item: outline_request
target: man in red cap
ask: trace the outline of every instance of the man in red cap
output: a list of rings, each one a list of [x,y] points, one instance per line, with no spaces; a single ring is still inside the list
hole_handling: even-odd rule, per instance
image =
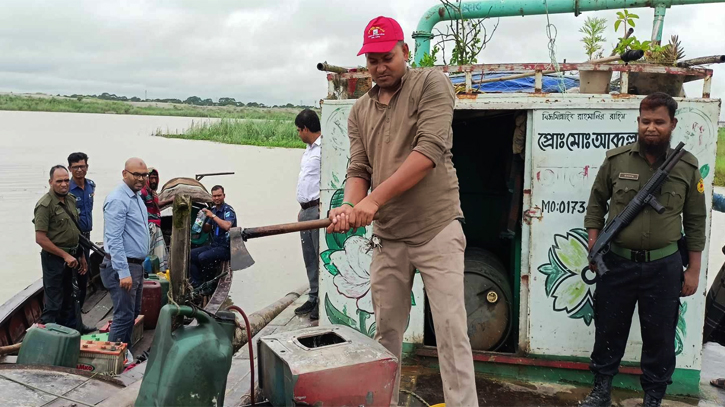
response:
[[[392,18],[378,17],[370,22],[364,31],[364,44],[358,55],[365,53],[369,72],[376,85],[355,103],[349,115],[350,160],[347,175],[343,206],[330,211],[331,225],[327,232],[343,232],[370,224],[377,213],[378,219],[374,227],[371,288],[377,328],[376,339],[400,359],[402,351],[402,342],[411,306],[410,293],[416,268],[422,275],[433,316],[446,405],[455,406],[478,406],[471,349],[468,337],[463,285],[465,240],[461,224],[463,217],[459,199],[458,179],[452,163],[452,122],[455,96],[451,83],[443,73],[435,70],[408,70],[406,62],[410,53],[400,25]],[[398,373],[392,404],[397,404],[400,374]]]

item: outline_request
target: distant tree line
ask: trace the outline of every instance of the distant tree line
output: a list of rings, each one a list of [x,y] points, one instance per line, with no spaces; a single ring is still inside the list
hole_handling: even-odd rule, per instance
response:
[[[317,106],[311,105],[297,105],[290,103],[283,105],[278,105],[268,106],[263,103],[253,102],[249,102],[245,103],[236,101],[234,97],[220,97],[216,103],[210,98],[203,99],[197,96],[191,96],[183,100],[174,98],[158,99],[142,99],[138,97],[133,97],[129,98],[125,96],[120,96],[105,92],[99,95],[85,95],[73,94],[65,97],[74,98],[80,101],[84,98],[94,98],[103,100],[129,102],[154,102],[167,103],[184,104],[198,106],[227,106],[244,107],[267,108],[314,108]]]

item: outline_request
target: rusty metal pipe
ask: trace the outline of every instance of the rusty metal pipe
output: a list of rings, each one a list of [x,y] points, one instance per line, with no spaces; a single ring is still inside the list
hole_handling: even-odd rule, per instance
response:
[[[592,60],[585,62],[587,64],[602,64],[621,60],[627,62],[628,62],[640,59],[644,54],[644,52],[640,50],[630,50],[621,55],[618,55]],[[502,81],[522,78],[536,75],[536,71],[535,71],[495,78],[482,79],[475,84],[482,84]],[[544,75],[555,73],[558,71],[552,70],[547,70],[540,72]],[[568,71],[568,69],[562,69],[561,72]]]
[[[342,67],[331,65],[326,62],[322,62],[317,64],[317,68],[319,71],[336,73],[341,74],[347,73],[350,69]]]
[[[725,55],[714,55],[712,56],[702,57],[679,61],[676,64],[676,66],[681,67],[688,67],[700,65],[725,63]]]
[[[275,302],[260,310],[249,314],[250,329],[251,335],[245,330],[241,332],[237,332],[235,339],[239,344],[235,343],[235,347],[245,345],[249,339],[254,337],[258,333],[283,311],[306,292],[308,288],[305,286],[289,293]]]

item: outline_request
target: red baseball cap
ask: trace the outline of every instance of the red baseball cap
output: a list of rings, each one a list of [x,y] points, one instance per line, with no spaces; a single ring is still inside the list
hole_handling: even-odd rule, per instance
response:
[[[402,29],[396,20],[387,17],[379,16],[369,22],[365,30],[364,35],[363,47],[357,55],[372,53],[386,53],[391,51],[398,42],[404,40],[404,35]]]

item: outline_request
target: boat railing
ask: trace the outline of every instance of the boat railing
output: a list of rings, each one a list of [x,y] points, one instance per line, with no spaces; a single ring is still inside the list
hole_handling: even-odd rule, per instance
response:
[[[710,98],[711,92],[713,69],[703,68],[659,65],[642,63],[617,64],[607,63],[585,63],[560,63],[557,68],[551,63],[518,63],[484,64],[449,66],[445,65],[421,68],[410,68],[427,70],[432,69],[442,71],[450,76],[465,75],[464,85],[457,87],[456,92],[459,96],[481,94],[475,87],[481,83],[530,76],[534,77],[534,93],[543,93],[543,77],[554,72],[593,71],[606,72],[619,72],[620,94],[627,95],[629,90],[629,80],[631,74],[658,74],[684,76],[683,83],[703,79],[702,98]],[[328,89],[328,99],[358,99],[372,87],[372,80],[369,72],[364,67],[346,68],[323,63],[319,63],[316,68],[327,73]],[[486,78],[486,74],[517,73],[510,76],[495,78]],[[476,75],[480,78],[474,81]]]

